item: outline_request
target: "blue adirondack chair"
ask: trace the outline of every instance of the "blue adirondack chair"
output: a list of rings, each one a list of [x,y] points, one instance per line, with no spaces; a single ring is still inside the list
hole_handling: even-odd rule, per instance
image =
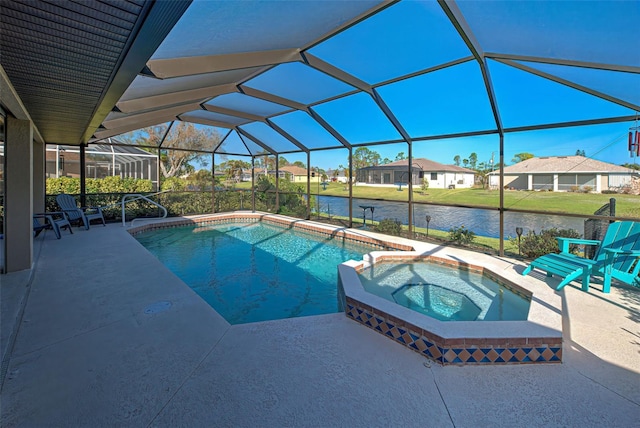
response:
[[[609,293],[612,277],[629,285],[640,287],[640,223],[628,221],[611,223],[602,241],[578,239],[558,237],[560,253],[547,254],[536,259],[523,271],[522,275],[526,275],[536,268],[546,272],[548,276],[556,275],[563,278],[557,287],[558,291],[572,281],[580,278],[582,283],[582,290],[588,291],[591,275],[603,276],[603,292]],[[594,259],[585,259],[569,252],[570,244],[589,245],[594,245],[598,246]]]
[[[57,203],[63,212],[67,215],[70,222],[74,222],[76,221],[81,222],[88,231],[91,220],[100,220],[104,226],[106,226],[101,207],[86,207],[80,208],[78,207],[75,199],[71,196],[67,194],[59,194],[56,198]]]
[[[54,234],[56,235],[57,239],[61,239],[61,229],[67,228],[72,235],[73,232],[67,216],[64,212],[48,212],[46,213],[37,213],[33,215],[33,223],[34,237],[36,237],[40,234],[42,230],[49,229],[53,230]],[[44,224],[40,223],[39,218],[47,220]]]

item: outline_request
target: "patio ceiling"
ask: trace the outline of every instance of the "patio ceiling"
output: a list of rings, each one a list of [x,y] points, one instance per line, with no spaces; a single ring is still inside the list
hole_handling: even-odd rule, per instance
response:
[[[196,0],[183,12],[151,16],[151,10],[166,2],[128,2],[138,12],[129,12],[125,33],[94,55],[71,53],[74,44],[58,42],[69,47],[49,52],[53,57],[69,59],[65,66],[82,70],[94,86],[83,91],[83,79],[70,87],[60,86],[57,97],[42,101],[30,73],[22,79],[18,65],[29,60],[22,55],[6,56],[5,46],[20,44],[27,34],[2,41],[4,67],[46,141],[70,144],[93,142],[150,126],[179,120],[217,128],[224,140],[215,150],[229,154],[285,153],[390,142],[408,142],[462,135],[479,135],[585,124],[629,121],[640,108],[640,36],[635,29],[640,16],[638,2],[535,2],[373,1],[219,2]],[[563,91],[577,91],[585,97],[585,111],[556,115],[545,114],[543,104],[534,115],[512,106],[528,104],[527,96],[536,97],[540,87],[552,102],[562,98]],[[152,43],[141,33],[161,23],[172,28],[161,42]],[[91,20],[107,20],[109,32],[116,27],[100,2],[81,3],[94,9]],[[47,1],[18,3],[24,14],[36,16],[49,7]],[[451,95],[434,101],[431,93],[445,85]],[[453,125],[445,125],[441,116],[460,117]],[[49,31],[30,22],[30,33]],[[71,8],[57,11],[60,16],[78,12]],[[510,88],[521,81],[517,95]],[[123,58],[136,66],[124,67]],[[133,49],[146,40],[144,49]],[[146,12],[146,21],[136,26]],[[115,79],[121,73],[129,79]]]

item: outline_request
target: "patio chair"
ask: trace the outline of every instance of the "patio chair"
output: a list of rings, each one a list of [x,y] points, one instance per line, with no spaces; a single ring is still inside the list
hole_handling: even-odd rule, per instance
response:
[[[61,239],[61,229],[67,228],[72,235],[73,232],[66,214],[63,212],[49,212],[47,213],[37,213],[33,215],[33,223],[34,237],[36,237],[43,231],[41,230],[49,229],[53,230],[54,234],[56,235],[57,239]],[[40,223],[39,218],[42,218],[46,220],[45,224]]]
[[[105,227],[106,224],[101,207],[78,207],[75,199],[71,196],[67,194],[60,194],[56,197],[56,201],[62,210],[68,217],[69,222],[73,223],[74,222],[82,223],[87,231],[90,226],[90,222],[93,220],[100,220]]]
[[[591,275],[603,276],[603,293],[609,293],[612,277],[629,285],[640,287],[640,223],[629,221],[611,223],[602,241],[558,237],[560,253],[547,254],[536,259],[523,271],[522,275],[526,275],[535,268],[545,271],[549,277],[555,275],[563,278],[556,289],[560,290],[574,279],[581,278],[583,291],[588,291]],[[586,259],[570,253],[569,249],[571,244],[598,246],[594,259]]]
[[[38,236],[43,230],[48,229],[50,225],[48,224],[41,224],[37,216],[33,216],[33,230],[34,238]]]

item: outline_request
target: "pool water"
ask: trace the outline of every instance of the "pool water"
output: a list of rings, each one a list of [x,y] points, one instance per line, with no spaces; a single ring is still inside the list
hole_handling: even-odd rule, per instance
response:
[[[222,224],[202,227],[182,227],[157,230],[136,235],[136,239],[188,285],[231,324],[238,324],[338,312],[337,281],[337,265],[350,259],[361,260],[363,255],[372,251],[372,247],[353,243],[329,236],[311,234],[264,223],[255,222]]]
[[[442,321],[527,320],[530,302],[490,279],[480,274],[427,262],[413,263],[383,263],[375,264],[361,273],[360,278],[362,285],[366,291],[421,313]]]

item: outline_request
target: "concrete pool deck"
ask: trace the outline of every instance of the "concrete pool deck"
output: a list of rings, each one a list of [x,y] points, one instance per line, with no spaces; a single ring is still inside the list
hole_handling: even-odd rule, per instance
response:
[[[462,427],[493,426],[635,426],[640,418],[640,290],[614,285],[610,294],[602,294],[595,285],[587,294],[574,283],[559,292],[552,290],[557,281],[538,273],[525,279],[548,287],[550,298],[545,304],[562,316],[564,348],[562,364],[485,367],[440,366],[347,318],[344,313],[231,326],[143,248],[120,224],[79,229],[57,241],[50,231],[35,240],[34,251],[37,257],[33,271],[1,276],[3,377],[0,426],[308,426],[319,427],[352,425]],[[523,263],[499,258],[514,269],[523,269]],[[160,302],[172,302],[168,309],[152,305]],[[450,254],[467,252],[448,247]]]

